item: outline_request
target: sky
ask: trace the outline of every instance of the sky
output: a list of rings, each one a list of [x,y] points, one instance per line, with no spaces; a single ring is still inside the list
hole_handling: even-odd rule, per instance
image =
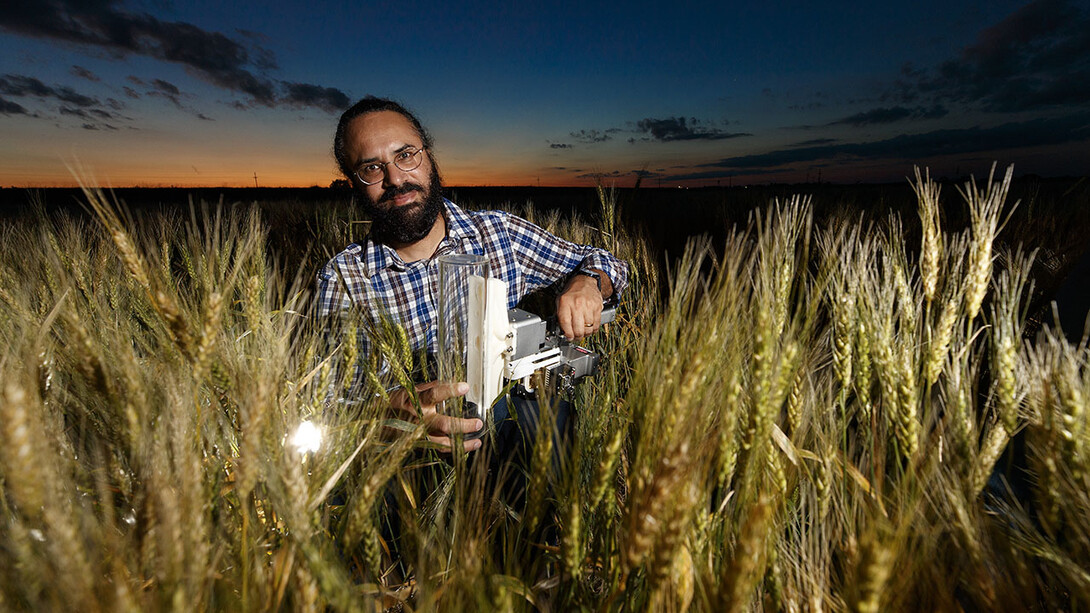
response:
[[[1086,0],[858,2],[454,2],[450,1],[348,2],[313,0],[304,3],[143,0],[4,0],[0,10],[0,186],[70,186],[78,175],[109,186],[326,186],[339,177],[330,148],[339,113],[365,94],[394,98],[414,111],[436,139],[434,153],[447,185],[605,185],[686,186],[818,181],[845,183],[903,181],[917,164],[937,176],[985,175],[993,162],[1041,176],[1090,176],[1090,4]]]

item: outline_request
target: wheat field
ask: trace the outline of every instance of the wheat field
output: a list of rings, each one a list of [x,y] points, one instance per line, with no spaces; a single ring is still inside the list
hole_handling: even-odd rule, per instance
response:
[[[1035,251],[996,241],[1012,209],[1009,172],[944,193],[925,173],[915,176],[918,219],[886,218],[877,223],[846,215],[816,221],[808,197],[776,199],[728,234],[723,246],[696,238],[665,272],[638,233],[623,226],[615,192],[600,188],[601,209],[592,219],[568,219],[525,207],[518,212],[568,239],[603,246],[631,263],[632,281],[615,321],[589,345],[606,357],[599,373],[577,389],[574,437],[559,455],[547,427],[535,439],[524,511],[508,506],[478,463],[428,447],[423,430],[388,413],[375,356],[360,356],[351,331],[338,343],[310,315],[311,277],[285,269],[268,250],[268,223],[254,206],[194,206],[189,212],[136,217],[100,190],[85,190],[94,217],[46,213],[0,226],[0,610],[461,611],[497,610],[702,611],[1079,610],[1090,606],[1089,350],[1048,325],[1026,335]],[[309,235],[297,237],[319,261],[349,242],[343,221],[319,213]],[[397,381],[410,381],[418,361],[394,327],[376,343]],[[369,374],[363,394],[345,398],[356,363]],[[303,422],[317,426],[321,443],[305,449],[296,437]],[[383,527],[392,515],[401,523],[396,553]],[[964,210],[966,227],[950,228],[948,210]]]

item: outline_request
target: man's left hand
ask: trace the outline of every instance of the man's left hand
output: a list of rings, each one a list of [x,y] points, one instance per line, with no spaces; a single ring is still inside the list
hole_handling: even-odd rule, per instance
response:
[[[601,325],[601,315],[603,308],[604,292],[599,291],[598,284],[593,278],[583,275],[574,275],[563,292],[557,299],[557,316],[558,322],[566,338],[577,341],[582,339],[597,331]]]

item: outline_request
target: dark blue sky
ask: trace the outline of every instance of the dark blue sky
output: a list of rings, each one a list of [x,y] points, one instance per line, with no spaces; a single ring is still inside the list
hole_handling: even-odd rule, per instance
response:
[[[917,2],[898,6],[798,3],[587,3],[312,2],[302,3],[135,2],[7,1],[0,8],[0,185],[70,185],[73,163],[111,185],[253,185],[255,173],[262,185],[325,185],[337,177],[328,146],[339,109],[367,93],[395,97],[417,112],[435,135],[439,160],[449,185],[633,183],[640,173],[648,185],[824,180],[847,182],[901,180],[918,163],[941,175],[985,172],[992,162],[1014,163],[1019,174],[1090,175],[1090,9],[1085,2]]]

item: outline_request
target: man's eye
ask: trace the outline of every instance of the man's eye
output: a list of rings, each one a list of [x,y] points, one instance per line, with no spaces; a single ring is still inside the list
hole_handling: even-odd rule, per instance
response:
[[[370,164],[362,167],[361,172],[368,174],[373,174],[373,173],[381,171],[381,166],[378,164]]]
[[[416,152],[415,150],[409,150],[403,151],[398,153],[396,157],[397,161],[405,161],[412,158]]]

